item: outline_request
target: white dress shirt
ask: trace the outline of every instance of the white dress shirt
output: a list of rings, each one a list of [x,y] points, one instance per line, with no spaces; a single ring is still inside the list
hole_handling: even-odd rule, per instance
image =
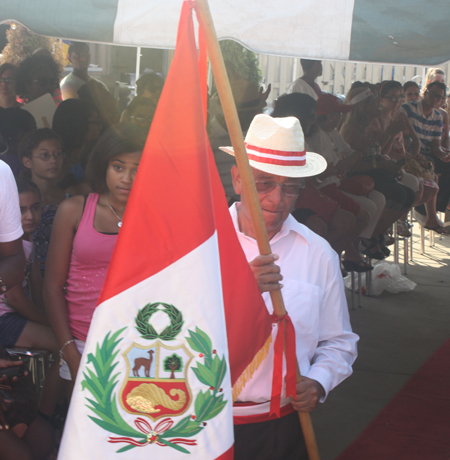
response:
[[[338,256],[327,242],[289,215],[279,232],[270,241],[273,254],[277,254],[279,258],[276,263],[281,267],[282,281],[282,293],[286,309],[294,325],[296,336],[296,353],[301,375],[318,381],[326,391],[322,401],[331,390],[352,373],[352,365],[357,355],[356,345],[359,337],[351,331],[348,310]],[[273,363],[273,340],[268,358],[256,371],[239,396],[237,401],[259,403],[255,405],[234,407],[233,412],[234,416],[243,416],[268,413],[271,395]],[[236,203],[229,209],[240,243],[249,262],[259,255],[256,241],[240,232],[238,222]],[[269,292],[264,292],[263,297],[270,314],[274,312]],[[280,406],[289,404],[284,387]],[[273,327],[273,339],[278,327]]]

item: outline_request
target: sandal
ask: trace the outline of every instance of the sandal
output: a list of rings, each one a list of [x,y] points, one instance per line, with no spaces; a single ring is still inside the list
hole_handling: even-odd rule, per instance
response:
[[[343,259],[342,264],[344,268],[347,272],[355,272],[360,273],[367,272],[373,270],[373,266],[363,261],[357,262],[348,260],[344,260]]]
[[[429,231],[433,231],[436,233],[443,235],[449,235],[450,233],[450,229],[445,227],[442,227],[438,225],[434,227],[428,227],[424,226],[423,228],[429,230]]]
[[[410,230],[411,226],[407,221],[399,220],[397,222],[397,232],[399,236],[406,238],[408,238],[412,236],[412,234]]]
[[[361,238],[361,243],[364,247],[365,249],[361,252],[368,257],[373,259],[380,260],[384,260],[386,256],[378,247],[378,239],[376,238],[370,238],[372,239],[368,239],[369,243],[367,243],[362,239]]]

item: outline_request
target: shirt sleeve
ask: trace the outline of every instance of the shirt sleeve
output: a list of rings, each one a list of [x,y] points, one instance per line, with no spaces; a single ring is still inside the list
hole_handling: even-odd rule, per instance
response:
[[[18,192],[16,184],[10,168],[4,162],[0,160],[0,243],[10,242],[19,239],[23,234],[21,222],[21,217]]]
[[[76,86],[68,79],[64,78],[62,82],[61,81],[60,87],[62,98],[63,100],[72,99],[79,99]]]
[[[408,117],[410,117],[411,113],[412,113],[410,105],[408,103],[404,103],[399,110],[400,112],[405,114]]]
[[[327,270],[324,274],[327,280],[320,308],[319,335],[319,342],[312,360],[312,365],[306,376],[319,382],[325,390],[325,396],[320,400],[323,402],[330,391],[346,378],[352,374],[352,365],[357,356],[357,343],[359,339],[358,335],[352,332],[345,293],[337,256],[331,259]]]

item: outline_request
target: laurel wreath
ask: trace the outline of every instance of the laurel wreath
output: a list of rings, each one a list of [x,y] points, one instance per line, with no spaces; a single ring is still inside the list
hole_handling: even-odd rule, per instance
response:
[[[172,305],[158,302],[158,303],[147,304],[139,311],[135,321],[136,323],[136,327],[142,338],[149,340],[158,339],[167,341],[174,340],[175,338],[181,330],[184,323],[182,313],[177,308]],[[167,326],[159,335],[149,321],[152,316],[156,311],[165,311],[169,317],[171,324]],[[159,305],[163,306],[164,310],[158,310]]]
[[[199,357],[204,359],[204,363],[198,362],[196,368],[192,368],[199,381],[209,387],[198,393],[195,400],[193,415],[189,415],[180,420],[176,425],[159,435],[158,441],[181,452],[189,454],[187,449],[171,442],[171,438],[186,438],[195,436],[206,427],[206,422],[219,414],[228,402],[224,398],[221,386],[227,370],[227,365],[225,357],[220,358],[212,347],[212,343],[208,335],[196,326],[196,331],[188,330],[190,336],[185,338],[192,349],[199,353]],[[123,328],[113,334],[109,332],[105,337],[102,344],[97,344],[95,355],[91,353],[88,354],[87,365],[83,374],[82,389],[87,389],[95,399],[85,398],[90,405],[86,405],[96,416],[88,416],[91,420],[104,429],[114,434],[136,438],[145,445],[147,439],[147,435],[136,430],[126,423],[117,409],[116,395],[112,393],[117,384],[119,373],[112,375],[119,361],[113,362],[120,350],[116,348],[122,339],[117,337],[127,328]],[[124,452],[135,447],[133,444],[120,448],[117,453]]]

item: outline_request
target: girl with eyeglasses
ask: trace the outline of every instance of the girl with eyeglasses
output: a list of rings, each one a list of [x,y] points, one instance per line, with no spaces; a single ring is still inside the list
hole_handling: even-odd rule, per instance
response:
[[[31,179],[38,187],[40,191],[42,200],[42,216],[40,224],[32,235],[36,245],[36,252],[38,261],[42,274],[44,274],[46,260],[54,216],[59,205],[66,197],[64,190],[57,185],[59,180],[63,165],[63,156],[60,137],[54,132],[47,128],[42,128],[30,132],[23,138],[19,146],[19,155],[26,169],[21,173]]]
[[[0,66],[0,107],[5,108],[15,107],[19,107],[20,105],[16,98],[16,81],[17,67],[9,63],[5,63]]]

